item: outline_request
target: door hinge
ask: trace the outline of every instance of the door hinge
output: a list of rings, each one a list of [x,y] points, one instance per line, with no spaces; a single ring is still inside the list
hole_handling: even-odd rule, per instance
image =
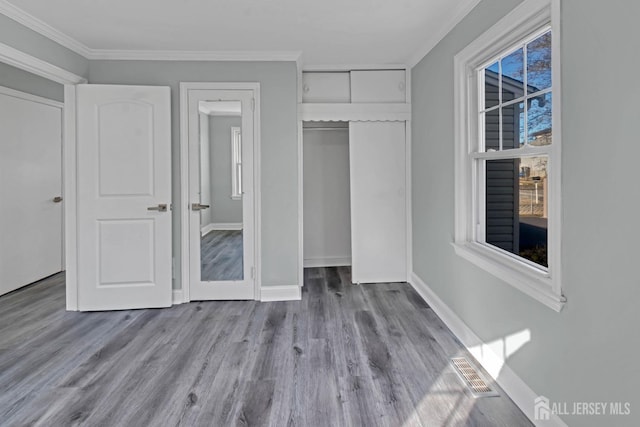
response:
[[[250,273],[251,277],[251,279],[255,279],[255,267],[251,267]]]
[[[172,279],[176,279],[175,272],[175,257],[172,257],[171,273]]]
[[[255,98],[252,98],[252,111],[256,112],[255,111]]]

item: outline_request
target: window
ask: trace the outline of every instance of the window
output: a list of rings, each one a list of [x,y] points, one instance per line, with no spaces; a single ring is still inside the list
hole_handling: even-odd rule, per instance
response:
[[[243,194],[242,187],[242,152],[241,127],[231,127],[231,149],[232,153],[231,158],[232,188],[231,198],[234,200],[240,200]]]
[[[564,303],[560,283],[560,161],[559,58],[557,44],[559,28],[555,21],[558,0],[527,0],[455,57],[456,90],[456,225],[454,246],[458,254],[547,305],[559,311]]]

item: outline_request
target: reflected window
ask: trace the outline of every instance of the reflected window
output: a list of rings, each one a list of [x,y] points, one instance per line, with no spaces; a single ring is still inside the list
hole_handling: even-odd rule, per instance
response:
[[[242,198],[242,144],[241,127],[231,127],[231,149],[232,153],[231,160],[232,182],[232,192],[231,196],[233,200],[238,200]]]

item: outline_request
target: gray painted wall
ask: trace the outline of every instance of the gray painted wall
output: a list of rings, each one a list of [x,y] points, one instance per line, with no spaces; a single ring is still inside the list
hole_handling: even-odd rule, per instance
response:
[[[600,426],[606,423],[618,426],[640,425],[640,402],[637,385],[640,380],[640,369],[637,364],[622,362],[621,357],[634,362],[640,347],[638,304],[640,293],[637,265],[638,244],[637,217],[639,211],[637,161],[640,155],[637,133],[640,90],[636,77],[640,64],[638,53],[640,3],[627,1],[563,0],[562,27],[563,200],[562,271],[563,287],[568,303],[562,313],[557,313],[457,256],[452,247],[454,228],[454,175],[453,56],[518,4],[519,0],[484,0],[415,67],[412,72],[413,132],[412,158],[414,270],[460,318],[487,343],[529,329],[532,339],[508,359],[508,365],[536,392],[556,401],[631,401],[632,416],[606,419],[602,417],[562,416],[569,425]]]
[[[210,155],[211,177],[211,214],[210,221],[213,223],[242,223],[242,201],[231,199],[232,187],[232,181],[231,158],[232,154],[231,143],[231,127],[241,127],[241,117],[234,117],[210,116],[209,122]]]
[[[26,27],[0,13],[0,43],[8,45],[23,52],[43,60],[59,67],[86,78],[89,70],[89,62],[87,59]]]
[[[262,286],[297,285],[298,235],[297,173],[297,71],[295,62],[223,62],[177,61],[90,61],[89,83],[102,84],[162,85],[171,87],[172,105],[172,195],[174,204],[180,202],[180,176],[179,157],[180,121],[179,82],[261,82],[261,144],[262,226]],[[180,210],[173,210],[173,252],[176,259],[180,260]],[[180,270],[178,262],[174,287],[180,289]]]
[[[350,174],[349,161],[349,128],[345,127],[338,130],[318,130],[304,129],[303,134],[304,166],[303,164],[304,180],[303,192],[304,198],[304,261],[325,260],[332,258],[351,258]],[[332,123],[321,123],[326,126]]]
[[[64,86],[4,63],[0,62],[0,85],[5,87],[50,99],[62,102],[64,101]]]

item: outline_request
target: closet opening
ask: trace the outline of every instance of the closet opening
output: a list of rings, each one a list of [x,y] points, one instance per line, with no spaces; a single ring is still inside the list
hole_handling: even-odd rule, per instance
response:
[[[303,126],[303,196],[304,242],[303,251],[305,268],[318,267],[352,266],[350,173],[349,141],[349,122],[343,121],[324,122],[320,121],[304,121]]]

